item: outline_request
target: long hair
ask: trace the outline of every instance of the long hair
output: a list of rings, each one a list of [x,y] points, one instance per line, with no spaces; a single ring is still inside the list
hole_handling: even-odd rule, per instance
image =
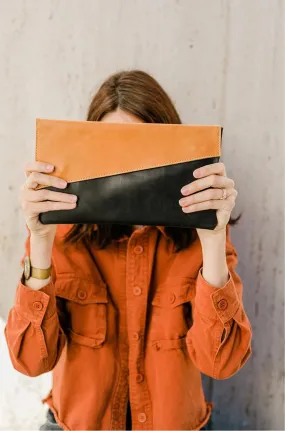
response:
[[[182,124],[180,118],[171,99],[155,79],[145,72],[138,70],[124,71],[112,75],[105,80],[93,98],[89,107],[87,117],[87,121],[100,121],[107,114],[115,111],[118,109],[135,116],[146,123]],[[99,248],[105,248],[111,241],[120,239],[126,235],[129,237],[133,229],[131,225],[105,224],[89,225],[91,224],[75,224],[65,236],[65,244],[81,241],[94,244]],[[164,232],[174,241],[174,248],[176,252],[188,247],[196,236],[196,230],[188,228],[166,227]]]

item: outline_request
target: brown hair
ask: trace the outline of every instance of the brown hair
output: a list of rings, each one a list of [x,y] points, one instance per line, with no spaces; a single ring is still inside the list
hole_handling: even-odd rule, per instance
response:
[[[119,72],[112,75],[103,83],[94,97],[89,107],[87,118],[88,121],[100,121],[106,114],[120,109],[137,117],[147,123],[162,123],[181,124],[180,118],[172,102],[167,94],[155,79],[145,72],[137,70]],[[88,243],[95,243],[98,248],[104,248],[113,240],[121,239],[124,235],[130,236],[133,229],[131,225],[105,224],[97,224],[97,230],[94,229],[94,225],[84,224],[75,224],[65,237],[65,243],[76,243],[81,240]],[[194,237],[196,232],[192,229],[186,228],[166,227],[165,232],[173,239],[176,252],[189,246]]]

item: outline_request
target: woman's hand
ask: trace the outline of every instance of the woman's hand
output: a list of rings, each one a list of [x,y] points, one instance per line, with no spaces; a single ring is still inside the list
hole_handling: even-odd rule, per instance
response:
[[[23,208],[27,226],[33,235],[41,238],[48,237],[53,239],[56,231],[56,225],[43,225],[39,220],[39,214],[43,212],[58,210],[66,210],[75,208],[77,197],[74,195],[52,191],[44,189],[34,190],[38,185],[51,186],[62,189],[66,188],[67,182],[55,176],[47,175],[47,173],[50,173],[54,170],[54,166],[44,163],[35,161],[28,164],[25,169],[25,173],[27,178],[25,183],[20,187],[20,196],[19,196],[22,208]]]
[[[197,229],[197,232],[200,238],[206,236],[212,236],[221,231],[225,231],[231,215],[232,210],[235,205],[235,201],[238,193],[235,189],[234,181],[227,177],[225,167],[223,163],[214,163],[216,164],[207,165],[195,170],[193,176],[198,179],[185,186],[181,189],[181,193],[185,196],[178,201],[185,213],[200,211],[211,209],[216,209],[218,222],[215,230]]]

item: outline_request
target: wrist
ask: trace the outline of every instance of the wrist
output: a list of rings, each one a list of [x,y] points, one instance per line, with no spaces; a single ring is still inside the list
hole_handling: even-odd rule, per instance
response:
[[[228,278],[228,268],[226,256],[226,230],[218,231],[211,235],[207,235],[203,238],[200,237],[203,259],[203,267],[202,274],[206,281],[210,284],[217,287],[221,287],[227,282]]]
[[[54,238],[50,236],[39,236],[35,234],[31,233],[30,238],[30,244],[32,245],[36,248],[51,250],[53,246]]]
[[[51,260],[53,244],[54,240],[50,237],[38,237],[37,235],[31,234],[30,241],[30,253],[31,265],[36,268],[43,269],[48,269],[51,265]]]
[[[53,244],[55,234],[49,234],[41,235],[31,231],[30,234],[30,238],[36,242],[40,243],[41,244]]]
[[[215,245],[215,244],[219,245],[225,243],[226,243],[226,228],[224,228],[220,230],[198,230],[198,234],[202,247],[206,247]]]

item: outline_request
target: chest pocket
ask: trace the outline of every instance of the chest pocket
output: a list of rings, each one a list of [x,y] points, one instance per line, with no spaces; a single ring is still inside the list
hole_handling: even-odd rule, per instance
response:
[[[149,340],[153,346],[159,349],[174,349],[183,347],[185,344],[186,335],[193,323],[191,301],[195,295],[196,279],[186,277],[182,279],[174,278],[158,285],[151,302],[152,306],[150,318],[149,335]]]
[[[55,287],[57,300],[60,311],[59,315],[62,326],[70,340],[81,345],[93,348],[98,348],[102,346],[106,339],[107,327],[107,308],[108,300],[107,291],[105,283],[95,283],[91,280],[74,278],[60,278],[56,280]]]

